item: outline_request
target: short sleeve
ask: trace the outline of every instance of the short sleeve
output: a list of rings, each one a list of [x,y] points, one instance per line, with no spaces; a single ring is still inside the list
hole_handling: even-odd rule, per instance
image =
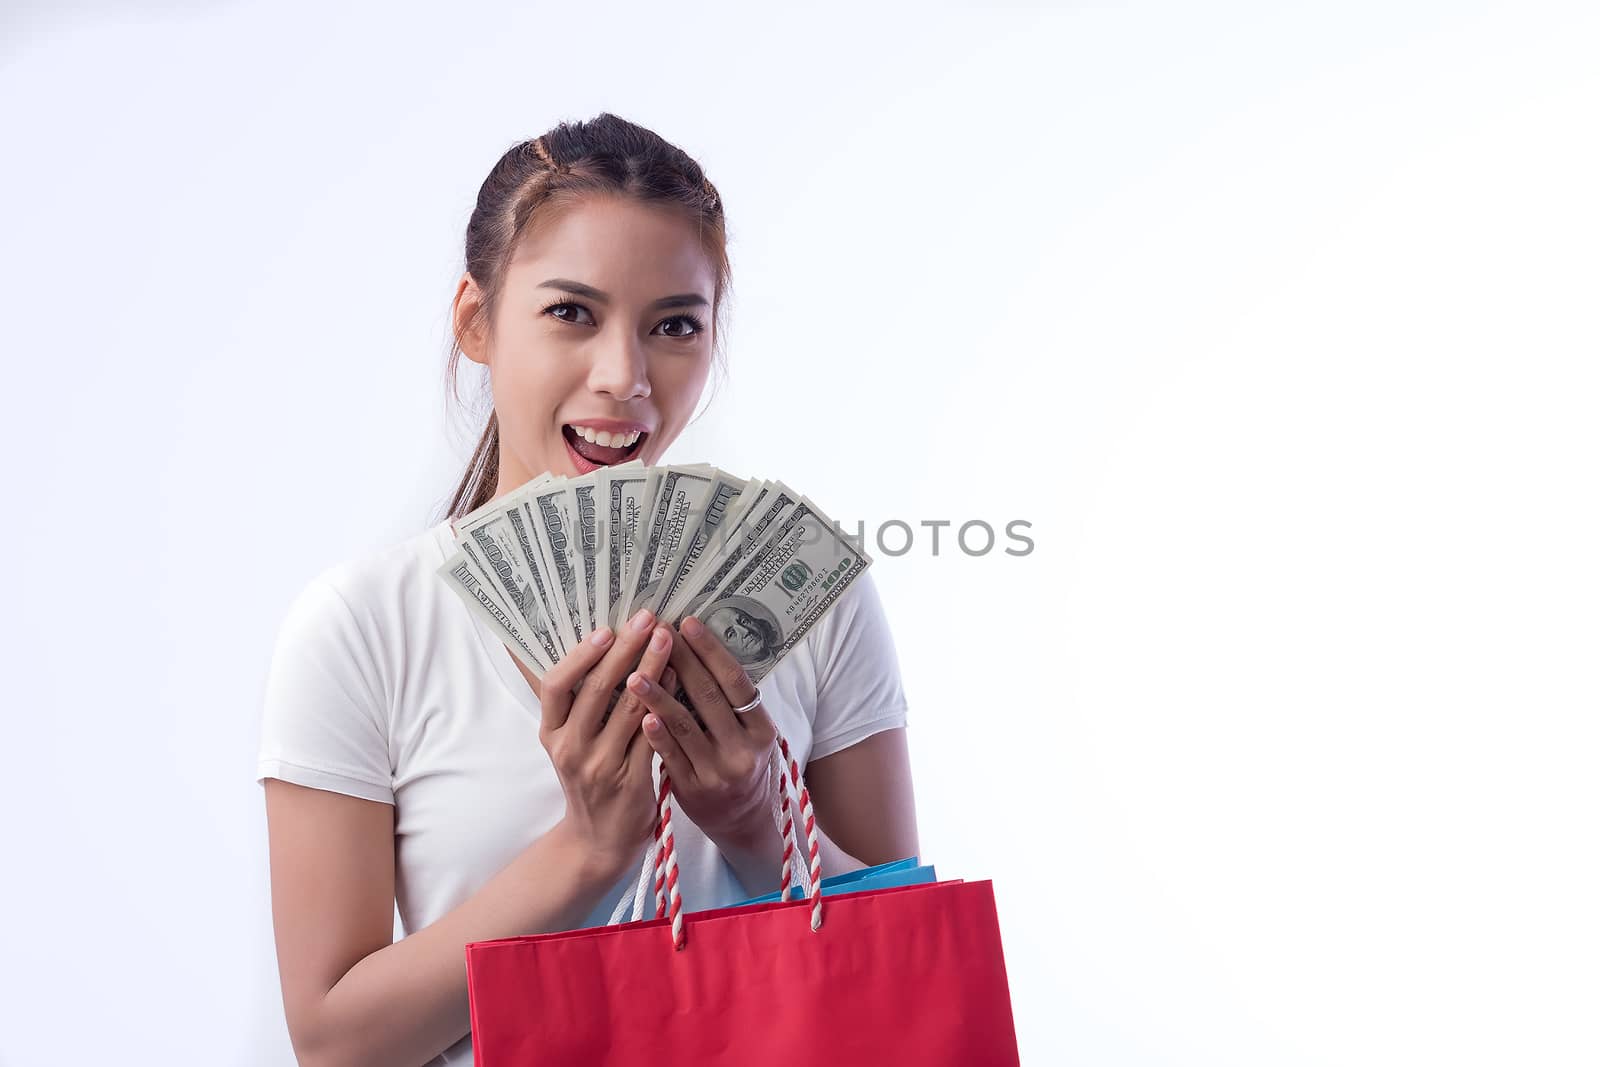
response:
[[[896,651],[881,601],[870,570],[863,572],[818,625],[817,696],[810,760],[816,760],[847,748],[881,731],[906,726],[906,705]]]
[[[264,690],[256,781],[272,778],[380,802],[395,803],[385,713],[377,695],[383,690],[369,642],[345,599],[324,575],[313,579],[293,601],[277,633]]]

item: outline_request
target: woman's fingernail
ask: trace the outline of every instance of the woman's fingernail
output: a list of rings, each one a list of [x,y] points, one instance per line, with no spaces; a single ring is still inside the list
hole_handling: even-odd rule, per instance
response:
[[[658,627],[653,635],[649,646],[654,650],[658,652],[665,650],[670,646],[671,636],[669,631],[664,627]]]
[[[631,617],[629,625],[635,631],[643,631],[649,627],[652,621],[652,614],[648,609],[642,608]]]
[[[686,637],[692,638],[696,638],[700,636],[704,629],[703,625],[697,617],[691,615],[684,618],[679,626],[680,631],[684,633]]]
[[[661,726],[659,719],[654,714],[647,714],[644,718],[643,722],[646,729],[652,732],[658,731]]]
[[[629,676],[627,684],[630,689],[637,693],[644,693],[648,691],[649,683],[647,679],[637,671]]]
[[[612,631],[607,627],[601,627],[591,634],[589,639],[592,644],[598,647],[603,647],[610,643],[614,636]]]

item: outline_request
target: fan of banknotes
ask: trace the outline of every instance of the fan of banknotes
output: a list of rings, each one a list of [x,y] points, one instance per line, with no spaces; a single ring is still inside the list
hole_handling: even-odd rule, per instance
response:
[[[539,678],[597,627],[617,628],[641,608],[649,608],[661,621],[674,624],[692,613],[722,639],[757,684],[797,644],[873,561],[810,501],[778,481],[741,478],[706,464],[647,466],[635,461],[572,477],[544,474],[457,521],[457,550],[438,571],[474,613],[491,625],[517,657]]]

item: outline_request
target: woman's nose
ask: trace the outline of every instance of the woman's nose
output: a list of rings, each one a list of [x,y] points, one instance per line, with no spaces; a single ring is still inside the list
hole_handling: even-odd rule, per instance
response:
[[[596,348],[588,384],[592,391],[610,395],[621,402],[650,396],[647,359],[640,346],[629,339]]]

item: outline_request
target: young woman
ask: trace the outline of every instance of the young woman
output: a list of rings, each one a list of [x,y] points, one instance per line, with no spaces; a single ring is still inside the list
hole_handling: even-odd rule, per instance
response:
[[[713,908],[778,889],[782,844],[770,812],[769,753],[780,728],[807,778],[821,832],[823,872],[837,873],[919,852],[904,731],[906,712],[895,652],[869,571],[756,688],[726,645],[695,619],[664,626],[646,612],[581,644],[541,680],[533,676],[435,573],[453,547],[454,521],[546,471],[572,476],[627,459],[656,464],[693,415],[710,371],[729,271],[721,200],[697,163],[650,131],[605,113],[514,147],[489,172],[466,230],[465,272],[454,294],[450,379],[461,353],[487,369],[494,410],[444,520],[397,546],[323,570],[296,597],[279,632],[265,693],[258,777],[265,785],[275,937],[288,1032],[303,1066],[471,1064],[464,947],[468,942],[604,924],[634,882],[655,828],[652,758],[658,752],[673,781],[679,876],[684,910]],[[623,435],[609,448],[587,441],[591,430]],[[624,694],[606,719],[607,697],[626,680]],[[668,696],[681,683],[693,710]],[[405,936],[392,937],[396,904]],[[755,711],[732,713],[759,695]]]

